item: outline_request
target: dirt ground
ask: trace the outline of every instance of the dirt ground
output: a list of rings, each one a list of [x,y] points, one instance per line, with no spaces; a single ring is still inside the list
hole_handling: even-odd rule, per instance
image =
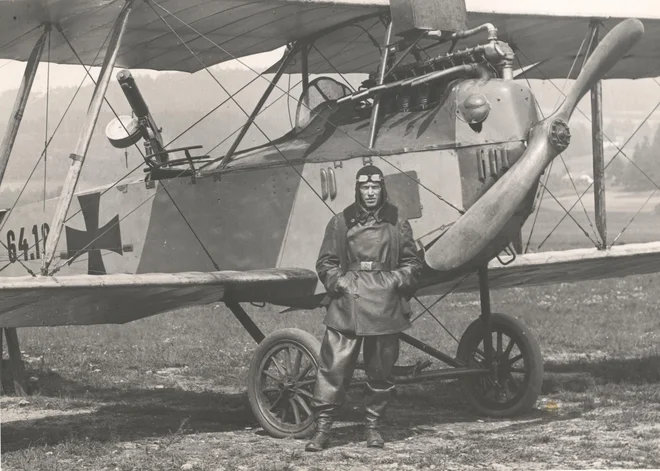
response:
[[[90,391],[78,401],[63,401],[38,395],[25,399],[6,397],[1,399],[3,469],[81,469],[120,470],[139,469],[258,470],[479,469],[528,469],[649,468],[660,467],[660,401],[644,387],[607,388],[583,393],[563,394],[563,399],[543,395],[532,414],[514,419],[490,419],[473,415],[461,398],[459,385],[455,382],[400,387],[389,411],[384,431],[387,442],[384,450],[367,449],[363,440],[361,394],[355,389],[338,419],[331,447],[320,453],[305,453],[303,440],[271,438],[264,433],[252,416],[244,393],[236,388],[208,388],[208,384],[196,384],[195,378],[170,373],[170,379],[178,386],[145,390]],[[567,376],[553,375],[555,383],[572,384],[579,390],[584,378],[571,373]]]

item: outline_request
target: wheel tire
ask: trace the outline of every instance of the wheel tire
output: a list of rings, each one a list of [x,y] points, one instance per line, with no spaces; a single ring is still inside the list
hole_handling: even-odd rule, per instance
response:
[[[251,361],[248,382],[248,398],[253,413],[260,424],[267,433],[276,438],[292,437],[303,438],[312,434],[314,430],[314,419],[311,408],[311,395],[313,394],[320,357],[320,342],[310,334],[302,330],[294,328],[278,329],[269,335],[259,344]]]
[[[543,360],[538,342],[523,323],[514,317],[503,314],[492,313],[493,351],[497,362],[498,382],[493,381],[490,376],[470,376],[461,379],[465,396],[472,407],[482,414],[494,417],[509,417],[530,412],[540,394],[543,378]],[[483,367],[481,357],[483,350],[484,327],[481,319],[476,319],[466,330],[461,338],[456,357],[470,367]],[[510,391],[510,385],[517,385],[516,391]],[[512,392],[513,397],[508,400],[508,392]],[[494,395],[496,399],[490,399],[487,395]],[[509,338],[505,348],[505,336]],[[501,340],[498,347],[498,338],[501,334]],[[523,365],[519,367],[521,360]]]

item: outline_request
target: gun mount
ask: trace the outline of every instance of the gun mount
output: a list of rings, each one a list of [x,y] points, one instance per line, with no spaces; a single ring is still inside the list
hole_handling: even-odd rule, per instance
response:
[[[117,79],[132,109],[133,116],[121,116],[112,120],[106,128],[106,136],[113,146],[119,148],[126,148],[137,143],[140,139],[144,139],[145,155],[150,156],[155,156],[158,162],[162,164],[168,161],[168,155],[164,148],[161,130],[157,125],[130,71],[125,69],[118,72]]]

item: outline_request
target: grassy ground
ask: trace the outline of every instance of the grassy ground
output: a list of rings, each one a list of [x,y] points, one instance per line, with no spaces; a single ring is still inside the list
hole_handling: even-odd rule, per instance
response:
[[[515,420],[491,420],[473,415],[462,399],[458,385],[452,382],[402,387],[392,407],[386,432],[390,441],[385,452],[364,450],[359,425],[360,396],[356,394],[342,413],[335,447],[312,458],[301,451],[304,443],[294,440],[276,440],[261,434],[243,395],[254,343],[225,309],[213,306],[163,315],[122,326],[109,326],[20,330],[22,348],[29,357],[30,376],[38,378],[28,405],[18,407],[16,398],[3,400],[2,469],[50,470],[61,469],[179,469],[188,463],[194,469],[255,469],[414,468],[469,468],[477,465],[526,467],[575,467],[660,466],[660,338],[659,298],[652,289],[660,279],[655,275],[568,285],[493,292],[493,306],[522,319],[538,337],[547,362],[542,399],[535,414]],[[320,337],[321,311],[282,313],[250,308],[256,321],[266,333],[283,326],[298,326]],[[473,295],[456,295],[435,307],[440,319],[457,336],[478,313],[478,298]],[[431,319],[423,318],[415,325],[413,334],[451,353],[457,344]],[[422,357],[421,353],[404,348],[403,363]]]
[[[272,439],[263,433],[251,413],[244,392],[255,343],[225,307],[217,306],[183,310],[119,326],[103,326],[20,329],[19,333],[34,394],[21,406],[18,398],[0,398],[2,421],[2,469],[47,470],[92,469],[96,470],[173,469],[227,470],[340,469],[508,469],[660,467],[660,297],[655,290],[660,274],[599,281],[492,292],[493,310],[513,315],[526,323],[542,345],[546,371],[541,398],[532,414],[512,420],[477,417],[466,404],[456,381],[402,386],[388,414],[385,432],[388,443],[384,451],[367,450],[362,439],[360,394],[356,390],[341,413],[332,449],[311,456],[302,451],[305,442],[291,439]],[[282,327],[299,327],[321,338],[321,310],[280,313],[274,308],[245,307],[266,334]],[[432,309],[439,319],[457,338],[479,313],[478,294],[452,295]],[[452,355],[458,345],[433,319],[426,315],[416,322],[411,334]],[[649,214],[641,232],[630,231],[632,237],[648,241],[657,218]],[[421,352],[404,347],[400,364],[426,358]]]

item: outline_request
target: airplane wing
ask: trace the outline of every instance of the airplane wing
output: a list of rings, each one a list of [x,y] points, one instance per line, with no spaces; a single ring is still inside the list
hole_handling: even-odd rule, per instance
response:
[[[491,289],[522,287],[603,279],[655,273],[660,270],[660,242],[652,242],[615,246],[606,250],[590,249],[579,249],[530,253],[516,256],[515,260],[508,265],[504,265],[494,258],[489,264],[489,283]],[[477,291],[479,288],[477,275],[471,275],[453,291],[464,292]],[[419,295],[444,293],[457,282],[453,281],[421,289]]]
[[[185,307],[212,303],[230,299],[234,301],[271,302],[313,294],[318,280],[314,271],[300,269],[267,269],[241,272],[234,271],[200,272],[136,274],[80,275],[53,277],[0,277],[0,327],[9,327],[108,324],[121,324],[156,314]]]
[[[117,66],[132,69],[171,70],[193,72],[231,59],[276,49],[295,40],[317,38],[310,53],[309,68],[310,73],[366,73],[376,71],[379,55],[376,45],[384,39],[384,25],[377,16],[388,11],[390,0],[220,0],[211,2],[196,0],[163,0],[148,2],[135,2],[125,37],[118,55]],[[645,23],[646,35],[633,51],[610,71],[607,78],[640,78],[660,75],[660,12],[652,0],[630,0],[626,2],[589,2],[589,13],[585,14],[584,2],[561,0],[550,2],[539,0],[509,0],[504,8],[489,0],[467,0],[469,27],[491,22],[499,29],[501,39],[509,42],[517,51],[521,67],[539,63],[528,71],[527,78],[565,78],[593,17],[602,18],[607,29],[629,15],[640,19]],[[58,23],[84,63],[88,65],[100,65],[109,32],[123,5],[124,0],[0,0],[0,58],[26,61],[41,32],[40,25],[45,22]],[[80,64],[59,33],[51,36],[50,62],[64,64]],[[426,51],[432,56],[443,52],[443,46]],[[471,46],[470,40],[463,40],[460,47]],[[346,23],[355,23],[338,30],[332,29]],[[299,71],[300,63],[290,71]],[[483,36],[471,40],[484,41]]]
[[[225,0],[213,1],[189,0],[160,0],[148,2],[134,2],[127,30],[117,60],[117,67],[133,69],[171,70],[191,72],[238,57],[274,50],[296,40],[317,34],[338,24],[387,10],[389,3],[380,1],[342,0]],[[59,24],[85,65],[101,65],[109,33],[124,4],[125,0],[0,0],[0,58],[26,61],[41,32],[40,25],[46,21]],[[60,34],[51,34],[50,62],[64,64],[80,64]],[[194,57],[191,50],[199,57]]]
[[[571,2],[564,0],[554,2],[514,0],[506,2],[506,10],[496,2],[485,0],[466,0],[468,11],[468,27],[472,28],[487,23],[492,23],[498,30],[498,38],[508,43],[516,53],[517,62],[513,68],[524,68],[534,65],[525,73],[525,77],[539,79],[568,78],[577,78],[583,59],[579,59],[576,67],[571,70],[576,55],[589,31],[591,19],[598,18],[605,29],[600,32],[601,37],[623,19],[633,17],[640,19],[645,27],[645,34],[636,46],[606,74],[604,78],[625,78],[630,79],[660,76],[660,11],[650,0],[632,0],[628,2]],[[368,18],[358,23],[330,33],[316,40],[309,56],[308,68],[315,73],[351,72],[372,73],[378,68],[379,55],[374,42],[381,43],[385,34],[385,27],[381,22]],[[447,52],[448,44],[432,47],[431,42],[420,43],[430,58]],[[459,49],[469,48],[486,41],[485,34],[459,41]],[[300,72],[300,67],[294,67],[293,71]]]
[[[137,274],[81,275],[54,277],[0,277],[0,327],[56,326],[61,325],[121,324],[156,314],[191,306],[231,300],[236,301],[267,302],[282,305],[295,298],[313,298],[318,278],[313,271],[304,269],[267,269],[241,272],[236,271]],[[518,255],[513,262],[505,266],[496,259],[489,264],[490,289],[498,289],[583,281],[655,273],[660,265],[660,242],[616,246],[607,250],[583,249],[544,252]],[[451,289],[455,292],[479,291],[477,275],[472,274],[455,288],[456,280],[434,284],[418,291],[419,296],[442,294]]]

